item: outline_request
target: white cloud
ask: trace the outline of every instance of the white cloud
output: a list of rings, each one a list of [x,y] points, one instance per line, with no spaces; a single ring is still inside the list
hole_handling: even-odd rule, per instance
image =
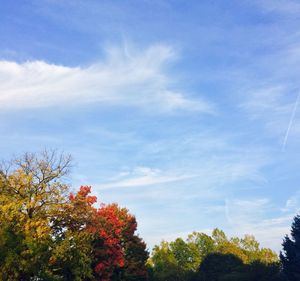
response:
[[[114,48],[108,49],[107,58],[102,62],[85,67],[73,67],[51,64],[41,61],[32,61],[21,63],[6,61],[0,61],[0,106],[1,110],[34,108],[54,106],[64,106],[90,104],[115,104],[141,107],[150,111],[171,111],[179,109],[186,110],[194,110],[209,113],[213,112],[212,106],[201,98],[191,99],[179,90],[174,88],[174,82],[165,69],[169,61],[175,58],[175,54],[171,47],[156,45],[144,50],[131,52],[126,49],[122,50]]]
[[[194,177],[196,176],[191,175],[179,175],[164,173],[157,169],[153,169],[146,167],[136,167],[133,171],[129,172],[121,172],[118,178],[122,178],[119,180],[114,180],[106,183],[93,185],[98,189],[104,189],[118,187],[128,187],[145,186],[180,181]]]
[[[300,191],[298,191],[294,194],[289,198],[288,198],[284,207],[284,208],[280,209],[283,211],[281,212],[295,214],[299,212],[300,208]]]

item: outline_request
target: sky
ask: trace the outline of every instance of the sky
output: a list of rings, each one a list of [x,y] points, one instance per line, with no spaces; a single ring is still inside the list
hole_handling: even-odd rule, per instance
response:
[[[0,155],[3,160],[27,152],[37,152],[47,148],[70,153],[73,158],[73,168],[69,180],[74,191],[81,185],[91,185],[100,202],[116,202],[137,216],[139,233],[151,248],[163,239],[168,240],[196,231],[209,233],[216,227],[223,229],[230,236],[241,236],[247,233],[255,235],[264,247],[280,251],[283,236],[288,233],[293,218],[300,210],[300,158],[300,94],[299,80],[300,62],[300,2],[291,0],[205,0],[201,1],[165,0],[75,0],[35,0],[11,1],[0,0]]]

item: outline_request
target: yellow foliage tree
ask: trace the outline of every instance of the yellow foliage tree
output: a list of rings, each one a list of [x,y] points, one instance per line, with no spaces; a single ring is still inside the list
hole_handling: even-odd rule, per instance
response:
[[[45,151],[40,154],[24,154],[23,156],[3,165],[0,170],[0,222],[1,248],[2,252],[0,255],[0,280],[29,280],[31,276],[36,276],[42,272],[44,267],[47,266],[51,254],[49,250],[53,248],[54,226],[53,222],[63,210],[66,199],[66,193],[69,187],[60,180],[69,172],[71,158],[67,155],[59,155],[54,151]],[[14,246],[14,240],[19,242]]]

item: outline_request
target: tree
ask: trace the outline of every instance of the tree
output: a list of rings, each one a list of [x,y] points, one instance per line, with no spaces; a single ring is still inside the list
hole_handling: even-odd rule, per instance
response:
[[[245,265],[244,270],[246,274],[245,273],[246,280],[253,281],[251,280],[262,281],[283,281],[283,279],[281,275],[281,267],[279,262],[267,263],[262,262],[257,260],[248,265]]]
[[[201,262],[206,255],[215,249],[214,240],[206,234],[197,232],[194,232],[187,237],[186,241],[181,238],[178,238],[174,241],[169,243],[164,241],[158,246],[154,247],[150,261],[150,265],[153,272],[153,280],[190,280],[198,269]]]
[[[53,281],[64,280],[69,281],[92,280],[111,281],[113,277],[120,281],[148,280],[146,262],[148,255],[145,244],[140,237],[136,235],[137,223],[135,217],[125,208],[121,208],[116,204],[105,205],[101,204],[100,208],[93,207],[97,200],[96,196],[91,196],[91,186],[81,186],[76,194],[69,193],[69,185],[63,181],[69,170],[71,158],[67,155],[60,155],[53,151],[45,151],[40,154],[25,154],[0,169],[0,280],[21,281],[44,280]]]
[[[296,215],[294,219],[291,228],[291,239],[289,236],[285,236],[282,246],[283,246],[283,250],[280,254],[280,258],[282,263],[283,268],[283,272],[289,281],[293,281],[300,280],[300,215]]]
[[[171,250],[168,242],[164,241],[162,241],[159,246],[156,245],[153,249],[151,258],[149,261],[149,263],[151,267],[153,272],[152,271],[153,280],[162,281],[180,281],[181,275],[176,259],[173,252]]]
[[[183,274],[189,275],[192,272],[196,271],[199,265],[200,261],[200,252],[199,252],[197,247],[192,243],[184,241],[182,238],[177,238],[176,240],[170,243],[170,248],[174,255],[176,259],[179,269],[179,271]]]
[[[204,233],[196,232],[191,233],[193,234],[188,235],[188,240],[187,238],[188,243],[192,246],[195,246],[199,255],[200,260],[198,261],[198,265],[200,264],[201,260],[203,260],[206,255],[216,250],[215,243],[214,239],[210,236]]]
[[[128,237],[128,241],[127,239],[124,246],[125,254],[125,260],[124,267],[120,271],[119,277],[115,280],[122,281],[144,281],[148,280],[148,271],[146,265],[149,255],[148,251],[146,249],[146,245],[140,237],[136,235],[132,235],[131,237]]]
[[[88,231],[88,227],[93,224],[93,218],[95,214],[96,210],[93,205],[98,199],[94,196],[89,195],[91,191],[91,187],[87,186],[81,186],[78,192],[74,195],[71,193],[67,201],[63,205],[62,209],[63,211],[52,223],[55,230],[53,239],[55,240],[55,247],[53,248],[50,263],[51,272],[55,272],[55,276],[62,276],[64,280],[80,280],[93,279],[92,260],[91,254],[93,250],[92,245],[93,235]]]
[[[196,280],[207,281],[219,281],[224,279],[227,280],[232,280],[233,276],[237,276],[241,277],[240,271],[243,266],[243,261],[238,257],[232,254],[214,253],[209,253],[205,258],[201,264],[199,270],[199,274]],[[226,279],[230,277],[232,279]]]
[[[1,253],[0,264],[0,276],[2,280],[28,280],[32,277],[47,275],[48,264],[51,254],[49,249],[53,249],[53,221],[61,212],[68,186],[60,181],[69,171],[71,158],[67,155],[59,155],[53,151],[45,151],[40,154],[33,154],[27,153],[20,157],[13,160],[0,168],[0,221],[1,249],[7,249]],[[15,246],[13,240],[19,241]],[[9,279],[5,277],[8,273]]]
[[[239,257],[233,254],[216,253],[212,253],[207,255],[201,264],[197,276],[192,280],[195,281],[259,281],[280,281],[280,268],[279,263],[266,264],[258,260],[254,261],[255,262],[249,264],[245,264]]]
[[[102,203],[100,208],[94,209],[91,221],[87,222],[86,229],[92,236],[92,265],[95,278],[102,281],[111,280],[133,281],[136,280],[147,280],[147,274],[146,261],[148,258],[148,254],[145,243],[135,234],[137,227],[137,223],[135,217],[125,208],[120,208],[116,203],[107,205],[103,204]],[[92,205],[95,200],[92,196],[88,196],[90,189],[87,189],[84,195],[87,200],[83,200],[83,202],[91,202]]]
[[[65,204],[63,214],[57,222],[57,229],[58,237],[62,237],[61,242],[66,245],[66,251],[62,251],[62,255],[58,261],[55,256],[54,259],[59,265],[62,258],[65,263],[61,268],[65,277],[66,273],[70,276],[71,280],[75,279],[71,272],[73,263],[70,258],[74,258],[74,255],[85,261],[86,269],[86,275],[96,280],[106,281],[110,280],[112,275],[116,268],[123,267],[124,263],[124,252],[121,244],[122,240],[122,235],[124,231],[126,224],[132,217],[125,208],[121,209],[116,204],[106,205],[102,204],[99,210],[93,206],[97,199],[95,196],[91,196],[91,187],[87,186],[81,186],[79,191],[75,194],[70,194],[68,204]],[[76,241],[80,242],[80,246],[79,251],[73,251],[77,248],[76,245],[69,245],[69,241],[75,242]],[[69,256],[64,255],[72,248],[73,254]],[[82,239],[75,239],[78,237]]]
[[[253,236],[247,234],[242,238],[234,237],[228,238],[223,231],[219,229],[214,229],[211,236],[204,233],[193,232],[186,240],[178,238],[174,241],[169,243],[164,241],[158,246],[154,247],[149,263],[152,270],[152,280],[178,280],[182,281],[199,280],[209,280],[214,277],[217,280],[274,280],[272,279],[262,279],[269,275],[277,279],[278,269],[278,257],[271,249],[261,248]],[[255,279],[247,278],[250,276],[255,276]],[[204,270],[208,271],[205,274],[200,272]],[[213,261],[218,262],[215,265]]]
[[[147,268],[146,263],[148,259],[149,255],[148,251],[146,249],[146,245],[142,239],[137,235],[135,233],[137,229],[137,225],[136,218],[128,213],[127,209],[123,208],[123,215],[121,211],[117,213],[122,216],[119,218],[124,220],[125,224],[122,232],[121,243],[124,255],[124,266],[116,269],[112,276],[112,280],[125,281],[144,281],[148,280],[148,272]]]

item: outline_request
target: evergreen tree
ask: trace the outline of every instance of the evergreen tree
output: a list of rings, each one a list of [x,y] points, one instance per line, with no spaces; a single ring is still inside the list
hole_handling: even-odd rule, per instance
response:
[[[299,281],[300,279],[300,215],[297,215],[294,219],[291,229],[291,238],[288,236],[285,237],[282,245],[283,247],[283,252],[280,253],[280,257],[282,264],[283,268],[283,272],[289,281]]]

